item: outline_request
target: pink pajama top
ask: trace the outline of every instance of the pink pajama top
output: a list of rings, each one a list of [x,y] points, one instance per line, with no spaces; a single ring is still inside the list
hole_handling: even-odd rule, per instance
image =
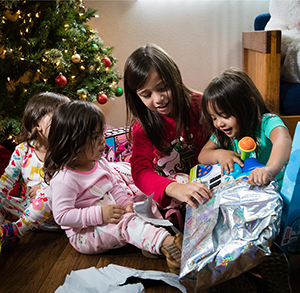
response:
[[[169,205],[172,199],[168,196],[164,195],[164,191],[167,185],[173,181],[166,177],[176,173],[189,173],[190,168],[197,164],[197,157],[207,140],[203,126],[198,123],[201,116],[201,100],[202,96],[198,94],[193,94],[192,105],[194,113],[190,112],[190,131],[192,139],[191,143],[187,144],[184,139],[180,136],[180,144],[178,138],[176,138],[176,122],[171,118],[164,116],[164,125],[167,139],[173,146],[173,150],[167,157],[163,157],[149,139],[145,131],[137,121],[133,127],[133,141],[131,163],[133,180],[137,187],[143,192],[148,195],[154,194],[153,198],[160,206],[165,207]]]
[[[111,173],[109,165],[105,158],[101,158],[100,160],[95,162],[94,168],[88,172],[84,172],[66,168],[56,174],[50,181],[51,193],[51,205],[54,218],[58,225],[65,230],[67,236],[70,237],[78,232],[82,229],[91,226],[97,226],[103,224],[101,206],[108,204],[115,204],[122,205],[125,209],[129,204],[133,204],[133,200],[127,195],[123,187],[118,183],[116,178]]]

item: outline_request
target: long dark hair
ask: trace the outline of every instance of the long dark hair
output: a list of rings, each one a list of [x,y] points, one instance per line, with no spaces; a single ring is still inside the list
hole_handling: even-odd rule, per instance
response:
[[[228,136],[214,127],[213,122],[207,108],[211,107],[215,113],[221,115],[232,116],[236,118],[240,130],[237,139],[239,140],[245,136],[250,136],[257,142],[255,134],[260,128],[263,114],[270,112],[267,107],[259,91],[249,76],[242,70],[235,68],[230,68],[217,77],[213,79],[203,93],[202,104],[203,117],[209,122],[211,132],[215,134],[222,148],[227,148],[232,142]]]
[[[27,142],[32,148],[31,142],[38,137],[38,132],[37,127],[40,120],[46,115],[51,113],[60,105],[71,100],[64,95],[52,92],[43,92],[35,95],[30,99],[25,108],[21,124],[21,128],[20,133],[17,138],[18,143]]]
[[[45,157],[44,168],[45,181],[48,183],[55,173],[61,170],[66,166],[75,169],[78,164],[78,155],[85,151],[87,145],[93,146],[93,135],[96,129],[104,130],[105,121],[104,116],[99,107],[89,102],[79,101],[73,101],[62,105],[54,112],[48,138],[48,150]]]
[[[189,140],[188,133],[191,107],[192,91],[187,87],[183,83],[180,71],[175,63],[169,55],[164,50],[157,46],[152,44],[148,44],[139,48],[132,53],[128,58],[125,64],[124,73],[124,87],[126,103],[127,125],[133,126],[136,121],[139,122],[147,134],[150,140],[153,144],[162,154],[167,155],[171,150],[171,146],[166,137],[161,115],[147,108],[136,93],[137,90],[143,87],[151,70],[155,68],[165,86],[171,90],[173,105],[171,116],[175,121],[177,126],[176,133],[178,139],[182,130],[187,140]],[[129,133],[129,140],[133,139],[131,131]]]

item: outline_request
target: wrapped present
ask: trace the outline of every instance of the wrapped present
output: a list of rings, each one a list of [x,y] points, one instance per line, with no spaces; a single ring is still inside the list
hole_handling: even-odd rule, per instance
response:
[[[283,198],[284,206],[282,216],[281,232],[276,241],[280,246],[283,251],[289,258],[295,254],[300,254],[300,185],[300,122],[298,122],[295,132],[293,140],[292,149],[288,165],[287,165],[283,180],[283,182],[281,190],[281,194]]]
[[[125,162],[129,162],[132,152],[131,144],[128,142],[126,134],[128,133],[129,129],[128,127],[120,127],[118,128],[106,129],[105,134],[104,132],[106,143],[106,147],[103,156],[110,162],[118,162],[122,161]]]
[[[254,186],[247,184],[247,178],[242,177],[222,184],[213,189],[213,198],[196,209],[187,206],[180,274],[180,282],[191,292],[202,292],[218,284],[235,277],[261,263],[266,255],[270,255],[270,248],[272,243],[279,231],[282,208],[282,199],[279,193],[277,184],[273,181],[265,187]]]

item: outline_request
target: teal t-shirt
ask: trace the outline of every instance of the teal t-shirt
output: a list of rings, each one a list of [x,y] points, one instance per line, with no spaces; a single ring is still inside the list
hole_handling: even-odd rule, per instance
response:
[[[250,153],[249,157],[257,158],[258,162],[265,165],[268,161],[271,153],[272,147],[272,143],[270,139],[270,134],[273,129],[277,127],[282,126],[287,129],[280,117],[274,114],[266,113],[262,117],[261,129],[256,132],[257,144],[256,150]],[[278,182],[279,188],[281,188],[284,173],[285,169],[285,165],[280,172],[276,177],[276,179]],[[234,138],[233,143],[229,149],[236,152],[240,154],[241,152],[238,146],[238,140]],[[209,138],[220,147],[217,139],[214,134]]]

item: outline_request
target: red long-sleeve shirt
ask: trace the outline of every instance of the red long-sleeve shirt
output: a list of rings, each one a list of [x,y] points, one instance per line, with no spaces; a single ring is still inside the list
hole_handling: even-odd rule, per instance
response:
[[[163,116],[165,125],[166,136],[168,140],[174,147],[169,156],[163,157],[150,141],[146,133],[138,122],[134,124],[133,131],[133,141],[131,162],[133,179],[137,187],[147,195],[154,194],[153,199],[163,207],[169,206],[171,199],[169,196],[164,195],[164,191],[167,185],[174,181],[167,178],[167,176],[177,173],[189,173],[190,168],[197,164],[197,158],[200,151],[206,141],[206,136],[202,125],[197,124],[201,116],[201,100],[202,96],[198,94],[193,94],[192,107],[195,114],[190,113],[190,132],[192,135],[192,140],[190,144],[184,143],[178,143],[179,137],[176,142],[176,124],[174,120],[166,116]]]

